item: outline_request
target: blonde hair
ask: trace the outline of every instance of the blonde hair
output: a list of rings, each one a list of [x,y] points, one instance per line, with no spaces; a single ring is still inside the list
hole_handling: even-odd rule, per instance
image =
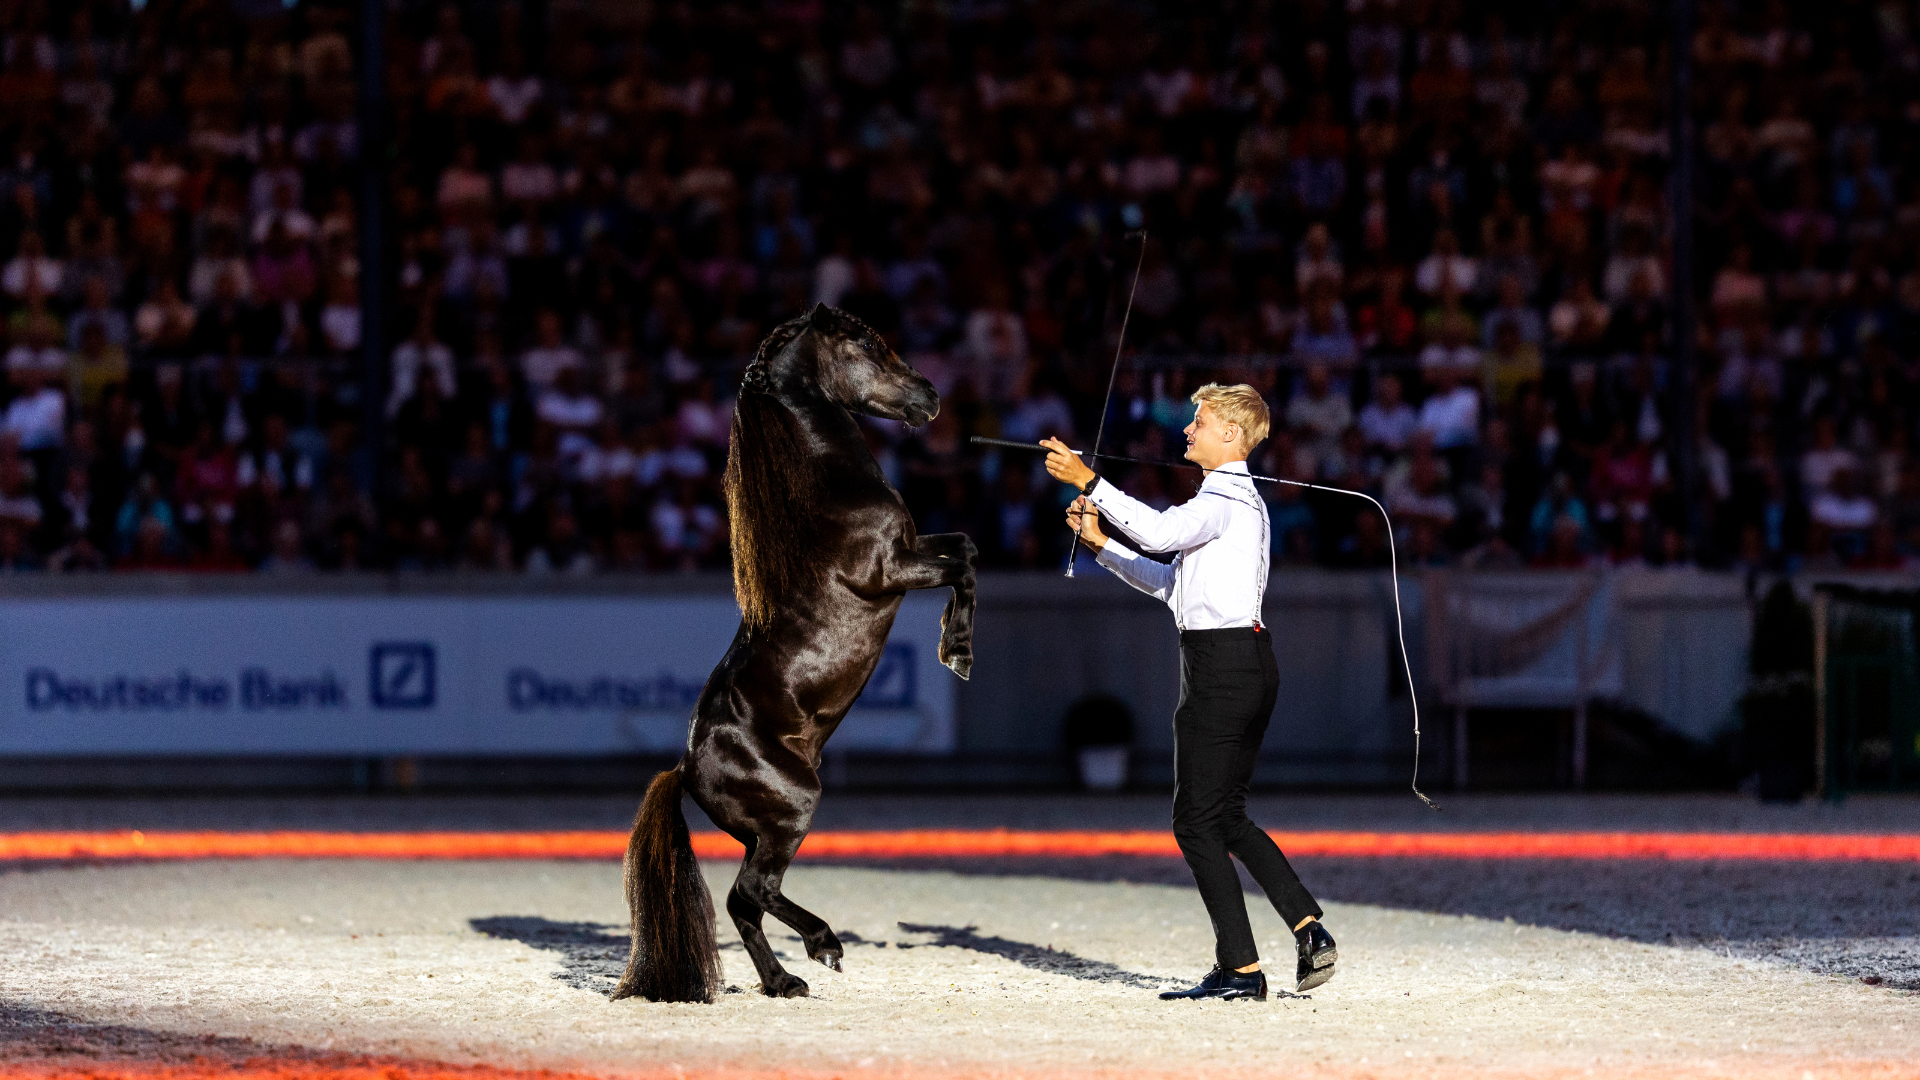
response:
[[[1266,440],[1270,429],[1270,413],[1267,405],[1257,390],[1248,384],[1223,385],[1209,382],[1194,391],[1190,400],[1197,405],[1204,404],[1209,406],[1217,417],[1240,428],[1249,450]]]

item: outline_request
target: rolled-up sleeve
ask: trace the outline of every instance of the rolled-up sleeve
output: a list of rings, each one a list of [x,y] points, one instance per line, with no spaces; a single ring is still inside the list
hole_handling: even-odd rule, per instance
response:
[[[1174,567],[1145,557],[1127,547],[1116,538],[1109,536],[1107,542],[1097,554],[1096,561],[1133,587],[1165,602],[1170,594],[1175,580]]]
[[[1158,511],[1126,494],[1113,484],[1102,479],[1088,498],[1101,512],[1103,520],[1113,525],[1136,543],[1141,550],[1161,553],[1189,550],[1222,535],[1230,519],[1230,504],[1228,500],[1203,491],[1192,500],[1164,511]]]

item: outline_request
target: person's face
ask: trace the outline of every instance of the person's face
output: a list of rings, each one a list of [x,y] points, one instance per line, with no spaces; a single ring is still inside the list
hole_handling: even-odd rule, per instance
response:
[[[1194,420],[1185,428],[1187,447],[1184,456],[1204,468],[1214,469],[1228,461],[1242,459],[1246,454],[1242,443],[1243,433],[1238,425],[1224,421],[1216,415],[1209,404],[1203,402],[1197,409]]]

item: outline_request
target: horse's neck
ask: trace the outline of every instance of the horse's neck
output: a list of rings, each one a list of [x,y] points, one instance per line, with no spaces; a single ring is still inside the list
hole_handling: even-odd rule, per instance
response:
[[[854,472],[878,474],[878,469],[856,420],[845,408],[830,402],[796,402],[788,401],[787,405],[829,475],[849,475]]]

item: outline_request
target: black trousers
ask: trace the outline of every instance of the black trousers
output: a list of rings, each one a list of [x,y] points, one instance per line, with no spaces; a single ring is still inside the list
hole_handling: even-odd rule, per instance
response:
[[[1176,786],[1173,810],[1173,830],[1213,924],[1217,962],[1227,968],[1245,967],[1259,960],[1239,878],[1230,856],[1238,857],[1290,928],[1321,911],[1273,840],[1246,815],[1246,804],[1253,768],[1277,698],[1278,676],[1270,632],[1259,627],[1181,631],[1181,698],[1174,718]]]

